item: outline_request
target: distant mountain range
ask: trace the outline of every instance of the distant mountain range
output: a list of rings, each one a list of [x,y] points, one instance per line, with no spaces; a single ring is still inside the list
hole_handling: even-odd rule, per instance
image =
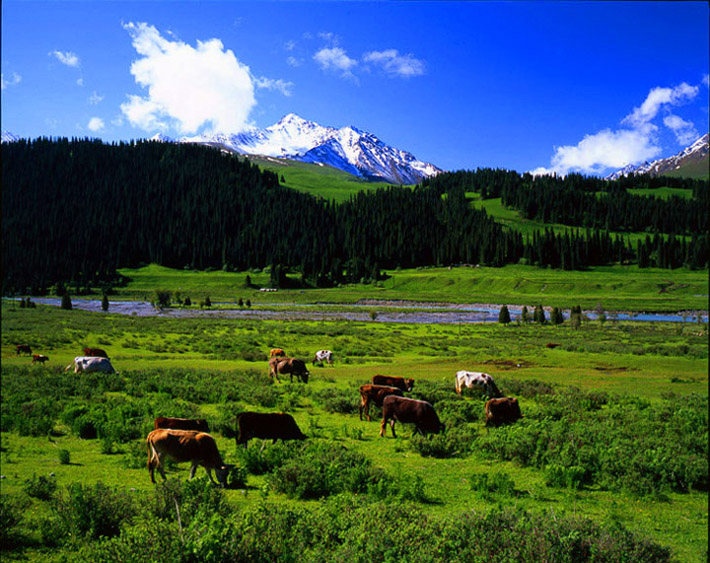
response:
[[[704,171],[706,176],[709,172],[708,167],[709,139],[710,135],[706,133],[690,145],[675,155],[670,157],[656,160],[649,162],[647,161],[639,165],[628,165],[614,172],[605,178],[611,180],[632,175],[638,175],[647,174],[653,176],[666,175],[689,168],[697,168],[704,162]]]
[[[185,137],[175,140],[161,134],[154,136],[153,140],[204,144],[243,154],[285,158],[305,162],[329,165],[370,181],[383,181],[399,184],[416,184],[424,178],[438,174],[441,170],[432,164],[417,159],[411,153],[389,146],[372,134],[350,126],[338,129],[323,126],[291,113],[282,118],[279,122],[264,129],[252,128],[245,132],[228,135],[220,134]]]

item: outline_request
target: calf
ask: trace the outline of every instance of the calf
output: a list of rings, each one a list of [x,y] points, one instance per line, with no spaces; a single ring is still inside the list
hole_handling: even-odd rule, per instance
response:
[[[183,418],[161,417],[163,416],[155,418],[154,423],[154,429],[164,428],[169,429],[190,430],[208,433],[209,429],[206,419],[191,419]]]
[[[32,350],[30,346],[26,345],[25,345],[20,344],[16,345],[16,353],[17,355],[24,354],[30,355],[32,354]]]
[[[105,350],[98,348],[94,348],[86,347],[82,349],[85,357],[96,357],[109,358]]]
[[[390,421],[393,437],[396,438],[395,429],[395,421],[406,423],[413,423],[417,432],[423,435],[429,433],[437,433],[442,432],[446,429],[439,419],[432,405],[425,401],[418,400],[392,395],[388,395],[383,401],[383,419],[381,424],[380,437],[385,436],[387,422]]]
[[[516,398],[506,397],[494,398],[487,401],[485,405],[486,423],[487,426],[497,426],[501,424],[514,422],[522,417],[520,407]]]
[[[285,353],[283,349],[277,348],[275,349],[271,349],[270,352],[270,358],[277,357],[284,357]]]
[[[284,413],[260,413],[247,411],[241,413],[237,416],[238,436],[236,440],[237,445],[246,444],[251,438],[272,439],[274,444],[277,440],[304,440],[307,436],[302,433],[291,415]]]
[[[226,486],[229,472],[233,466],[224,463],[220,455],[213,437],[206,433],[193,431],[166,429],[158,429],[151,431],[147,438],[148,456],[148,465],[151,481],[155,484],[154,469],[157,467],[163,479],[167,480],[163,466],[163,460],[166,456],[177,462],[192,462],[190,480],[194,477],[198,465],[203,465],[211,482],[216,483],[212,477],[212,469],[214,469],[218,481],[222,486]]]
[[[33,354],[32,357],[32,364],[39,363],[43,363],[49,360],[49,357],[39,354]]]
[[[404,392],[408,392],[412,391],[414,384],[414,379],[406,378],[395,376],[374,375],[371,382],[376,385],[393,386],[399,388]]]
[[[369,410],[370,403],[374,403],[377,407],[382,407],[382,403],[386,397],[390,395],[403,396],[402,390],[396,387],[370,384],[363,384],[359,389],[361,400],[359,410],[360,420],[362,420],[362,415],[364,410],[368,421],[371,421]]]

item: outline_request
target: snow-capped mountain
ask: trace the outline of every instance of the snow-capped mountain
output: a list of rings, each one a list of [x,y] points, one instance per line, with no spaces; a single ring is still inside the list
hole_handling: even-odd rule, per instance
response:
[[[181,138],[179,142],[189,142],[219,146],[242,154],[269,156],[329,165],[369,180],[383,180],[394,183],[409,184],[416,183],[427,177],[438,174],[442,170],[431,164],[418,160],[410,153],[389,146],[372,134],[350,126],[339,129],[322,126],[291,113],[282,118],[279,122],[264,129],[254,128],[242,133],[230,135],[217,134]]]
[[[655,176],[678,169],[691,163],[696,162],[708,157],[710,142],[710,134],[706,133],[689,146],[684,149],[674,156],[643,163],[636,166],[630,164],[619,170],[607,176],[606,179],[612,180],[632,174],[636,175],[647,174]]]
[[[1,142],[4,143],[14,142],[21,139],[20,138],[20,137],[8,131],[2,131],[1,134]]]

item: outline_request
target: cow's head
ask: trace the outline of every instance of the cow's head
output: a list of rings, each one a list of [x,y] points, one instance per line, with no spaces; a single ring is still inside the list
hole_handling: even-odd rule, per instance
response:
[[[301,373],[301,378],[303,382],[304,383],[308,383],[308,381],[310,373],[307,370]]]
[[[231,471],[235,466],[234,464],[224,464],[219,467],[215,467],[215,473],[218,483],[223,487],[228,487],[228,478]]]

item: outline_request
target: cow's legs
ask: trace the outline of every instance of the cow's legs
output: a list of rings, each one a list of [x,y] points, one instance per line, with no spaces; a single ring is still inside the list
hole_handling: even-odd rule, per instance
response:
[[[205,469],[209,478],[212,483],[213,484],[217,485],[212,476],[212,473],[211,468],[205,466]]]
[[[163,460],[163,456],[160,455],[162,454],[157,453],[156,455],[157,463],[157,467],[164,481],[168,480],[165,474]]]
[[[190,478],[190,480],[194,478],[198,464],[198,462],[193,462],[191,468],[189,480]]]
[[[380,437],[385,437],[387,420],[386,417],[383,417],[383,419],[381,423]]]
[[[391,431],[392,429],[393,438],[396,438],[395,429],[395,420],[393,417],[390,421]]]

